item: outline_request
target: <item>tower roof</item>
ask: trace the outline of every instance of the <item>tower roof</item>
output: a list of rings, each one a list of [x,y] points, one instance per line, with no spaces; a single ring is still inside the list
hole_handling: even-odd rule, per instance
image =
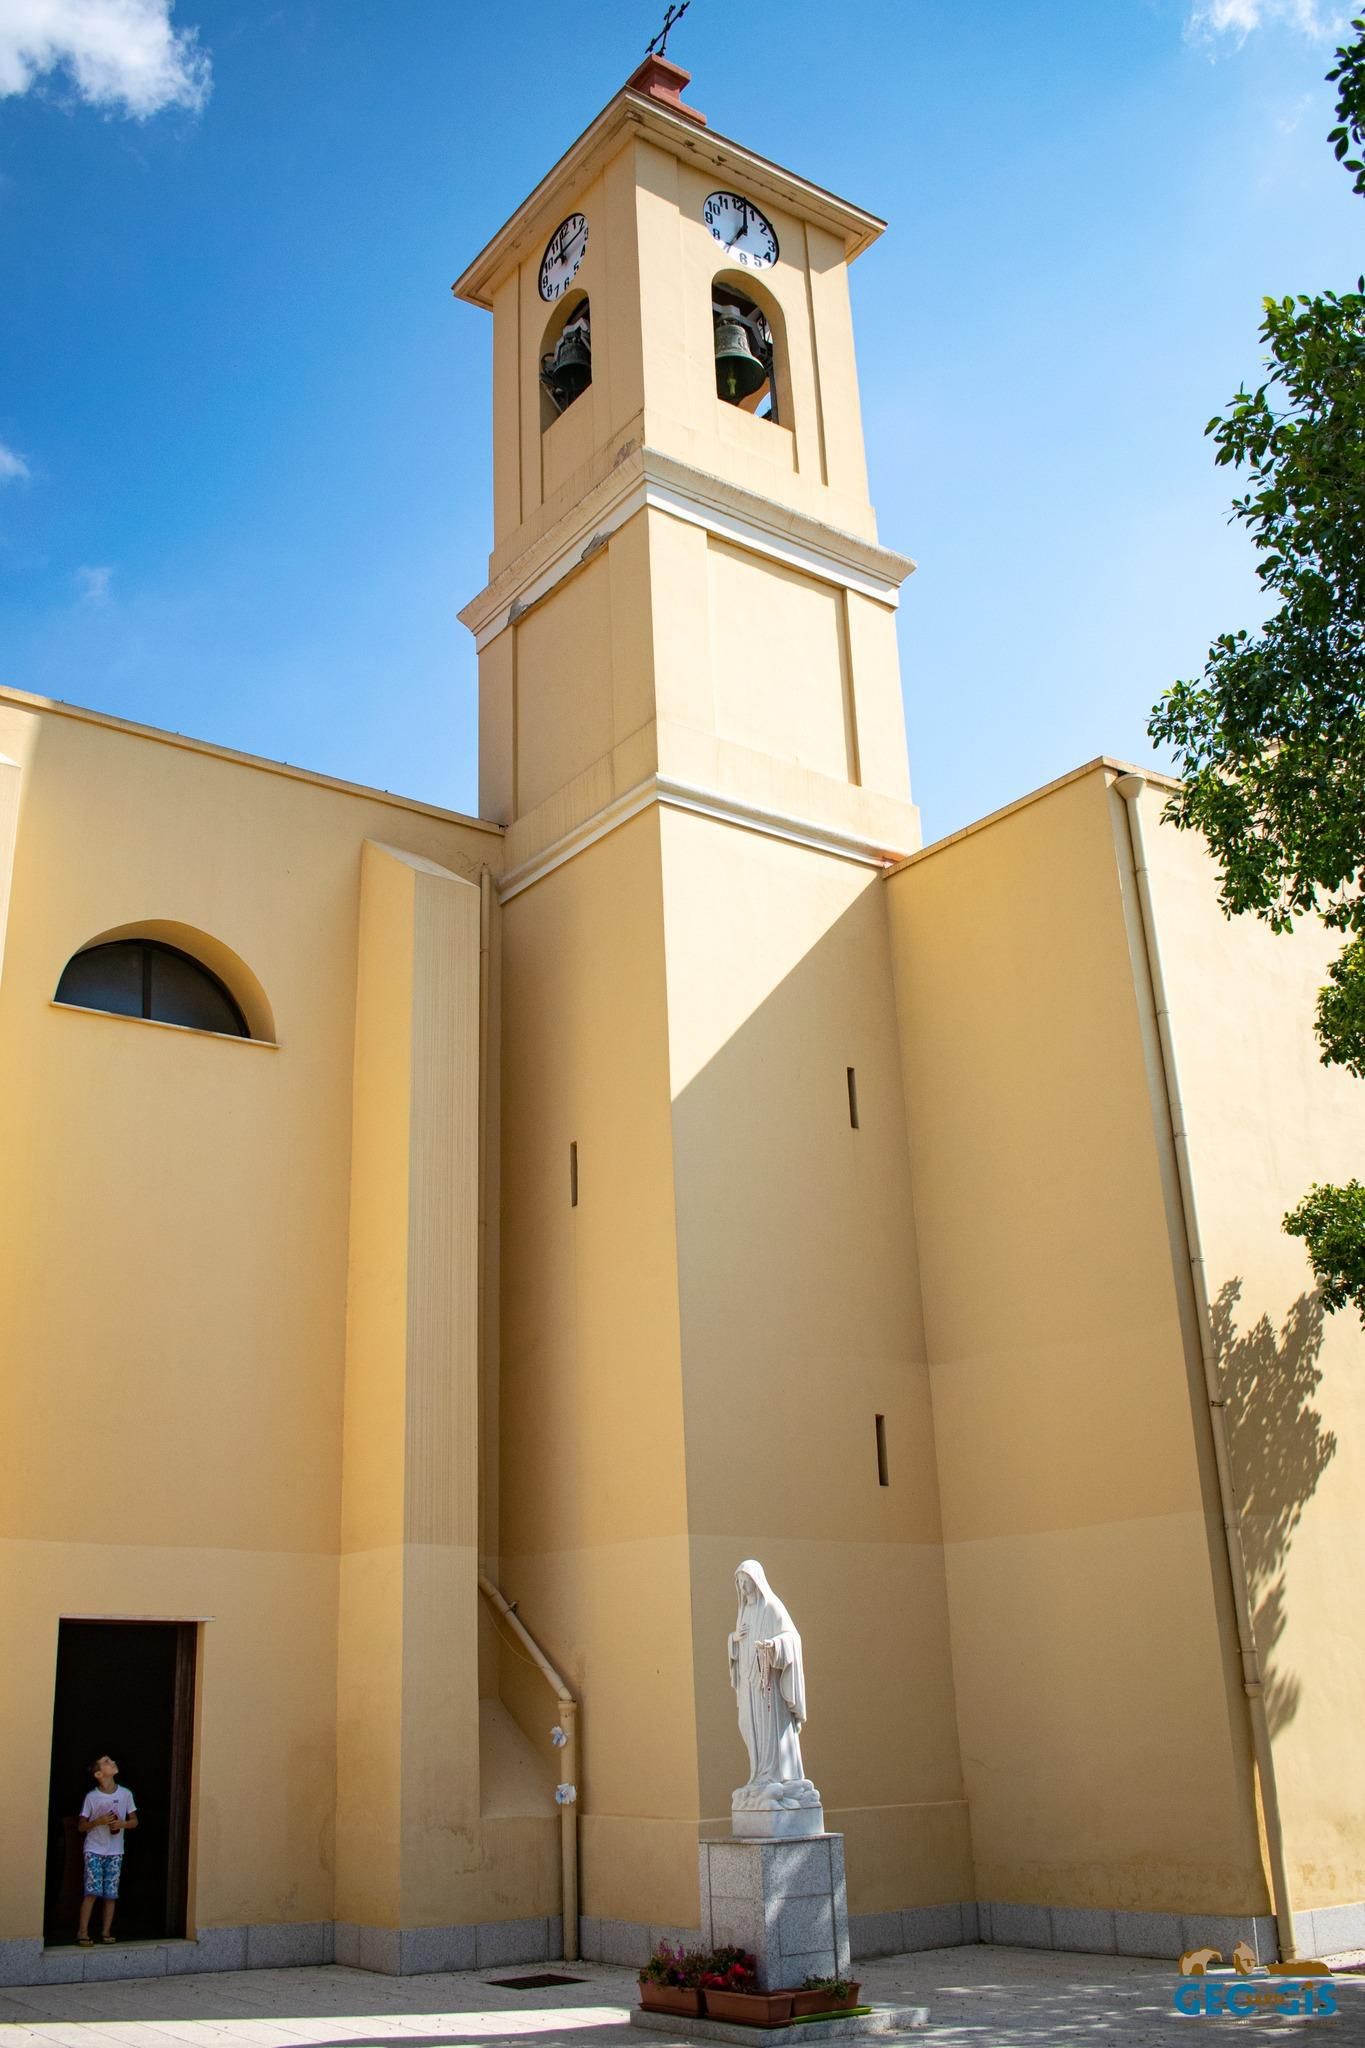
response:
[[[493,291],[508,268],[539,247],[555,226],[566,187],[583,185],[621,146],[624,135],[631,129],[688,162],[711,166],[730,180],[841,235],[850,262],[878,237],[886,225],[882,219],[709,129],[696,109],[682,105],[681,92],[691,76],[667,60],[649,59],[570,147],[452,285],[456,298],[491,310]]]

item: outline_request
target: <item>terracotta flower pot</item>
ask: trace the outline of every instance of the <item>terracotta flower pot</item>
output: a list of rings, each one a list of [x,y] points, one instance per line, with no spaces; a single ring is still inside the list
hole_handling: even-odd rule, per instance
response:
[[[736,1992],[717,1990],[708,1987],[704,1993],[706,2014],[714,2019],[758,2026],[774,2026],[784,2024],[792,2018],[793,1993],[789,1991],[769,1992]]]
[[[702,2011],[701,1994],[699,1988],[673,1986],[650,1981],[640,1983],[640,2003],[643,2008],[683,2016],[699,2017]]]
[[[849,2011],[857,2005],[860,1983],[852,1983],[847,1994],[841,1998],[829,1990],[798,1990],[793,1993],[793,2018],[799,2018],[829,2012]]]

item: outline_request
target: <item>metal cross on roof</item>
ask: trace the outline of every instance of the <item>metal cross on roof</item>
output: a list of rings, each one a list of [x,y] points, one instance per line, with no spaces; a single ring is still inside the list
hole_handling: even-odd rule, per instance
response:
[[[668,37],[672,29],[687,11],[691,0],[683,0],[681,5],[669,4],[661,30],[652,38],[646,48],[646,56],[656,55],[665,57]]]

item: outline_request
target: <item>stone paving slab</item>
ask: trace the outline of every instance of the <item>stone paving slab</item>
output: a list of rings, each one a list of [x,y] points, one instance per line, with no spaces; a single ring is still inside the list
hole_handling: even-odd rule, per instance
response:
[[[20,1988],[0,1991],[0,2048],[333,2048],[493,2048],[629,2048],[635,1972],[591,1963],[559,1966],[582,1983],[527,1992],[495,1988],[480,1971],[388,1978],[338,1965]],[[1183,2016],[1172,2008],[1175,1965],[1137,1958],[976,1945],[902,1955],[859,1964],[865,2002],[929,2007],[929,2025],[904,2038],[919,2048],[1165,2048],[1179,2039],[1183,2048],[1221,2048],[1234,2035],[1249,2048],[1264,2048],[1267,2030],[1320,2029],[1322,2048],[1365,2048],[1365,1973],[1335,1979],[1339,2013],[1333,2018]],[[673,2041],[672,2033],[657,2033],[659,2048]]]

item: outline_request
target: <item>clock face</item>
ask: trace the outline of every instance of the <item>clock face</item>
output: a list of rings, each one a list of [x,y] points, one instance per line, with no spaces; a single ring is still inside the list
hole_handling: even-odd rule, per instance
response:
[[[550,239],[543,256],[539,274],[539,291],[543,301],[552,302],[560,297],[572,281],[582,262],[588,240],[588,228],[585,215],[574,212],[562,222]]]
[[[718,191],[708,196],[703,208],[703,218],[713,236],[742,267],[757,270],[771,267],[778,259],[779,247],[774,229],[766,218],[751,202],[734,193]]]

